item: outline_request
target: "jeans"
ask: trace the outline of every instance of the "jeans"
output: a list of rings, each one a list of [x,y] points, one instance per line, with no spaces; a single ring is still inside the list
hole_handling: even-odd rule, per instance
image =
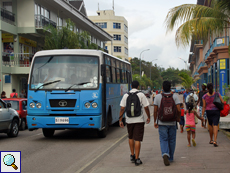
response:
[[[159,130],[160,147],[161,145],[162,158],[165,154],[166,155],[168,156],[170,161],[173,161],[173,158],[176,145],[176,125],[159,125],[158,132]]]

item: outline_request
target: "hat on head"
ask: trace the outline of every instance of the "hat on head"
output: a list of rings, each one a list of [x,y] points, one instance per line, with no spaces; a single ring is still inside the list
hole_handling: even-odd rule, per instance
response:
[[[207,87],[207,84],[205,83],[201,84]]]

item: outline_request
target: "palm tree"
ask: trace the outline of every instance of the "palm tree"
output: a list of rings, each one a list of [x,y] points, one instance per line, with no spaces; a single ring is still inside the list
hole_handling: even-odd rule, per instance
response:
[[[228,27],[230,23],[229,21],[230,15],[230,0],[210,0],[211,4],[210,7],[201,5],[193,4],[185,4],[172,8],[168,13],[166,17],[165,21],[167,32],[171,31],[179,24],[181,24],[176,32],[175,38],[177,46],[181,45],[185,46],[189,44],[192,39],[207,39],[208,34],[219,33],[223,33],[224,29]]]
[[[193,79],[193,77],[191,77],[188,73],[184,72],[182,72],[178,74],[180,77],[183,83],[181,84],[187,89],[191,88],[192,84],[194,84],[198,79],[199,81],[199,78]]]

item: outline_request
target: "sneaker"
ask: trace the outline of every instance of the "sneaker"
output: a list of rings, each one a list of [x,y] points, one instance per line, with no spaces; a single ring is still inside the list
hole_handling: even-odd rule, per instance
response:
[[[166,154],[165,156],[164,154],[163,159],[165,166],[169,166],[170,165],[169,158]]]
[[[130,155],[130,161],[133,163],[135,163],[135,153],[134,155]]]
[[[140,158],[136,159],[135,160],[135,165],[137,166],[143,163],[142,162],[140,159]]]

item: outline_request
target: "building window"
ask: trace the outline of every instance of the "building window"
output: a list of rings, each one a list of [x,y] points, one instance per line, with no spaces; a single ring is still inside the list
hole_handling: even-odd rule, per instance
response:
[[[116,29],[121,29],[121,24],[119,23],[113,23],[113,28]]]
[[[128,54],[128,50],[125,46],[125,54],[129,55]]]
[[[94,23],[97,25],[102,28],[107,28],[107,22],[102,22],[104,23]]]
[[[114,35],[114,40],[121,41],[121,35]]]
[[[124,23],[124,29],[127,34],[128,32],[128,28]]]
[[[125,35],[124,37],[125,43],[129,44],[128,43],[128,39]]]
[[[114,46],[114,52],[121,52],[121,47],[119,46]]]

